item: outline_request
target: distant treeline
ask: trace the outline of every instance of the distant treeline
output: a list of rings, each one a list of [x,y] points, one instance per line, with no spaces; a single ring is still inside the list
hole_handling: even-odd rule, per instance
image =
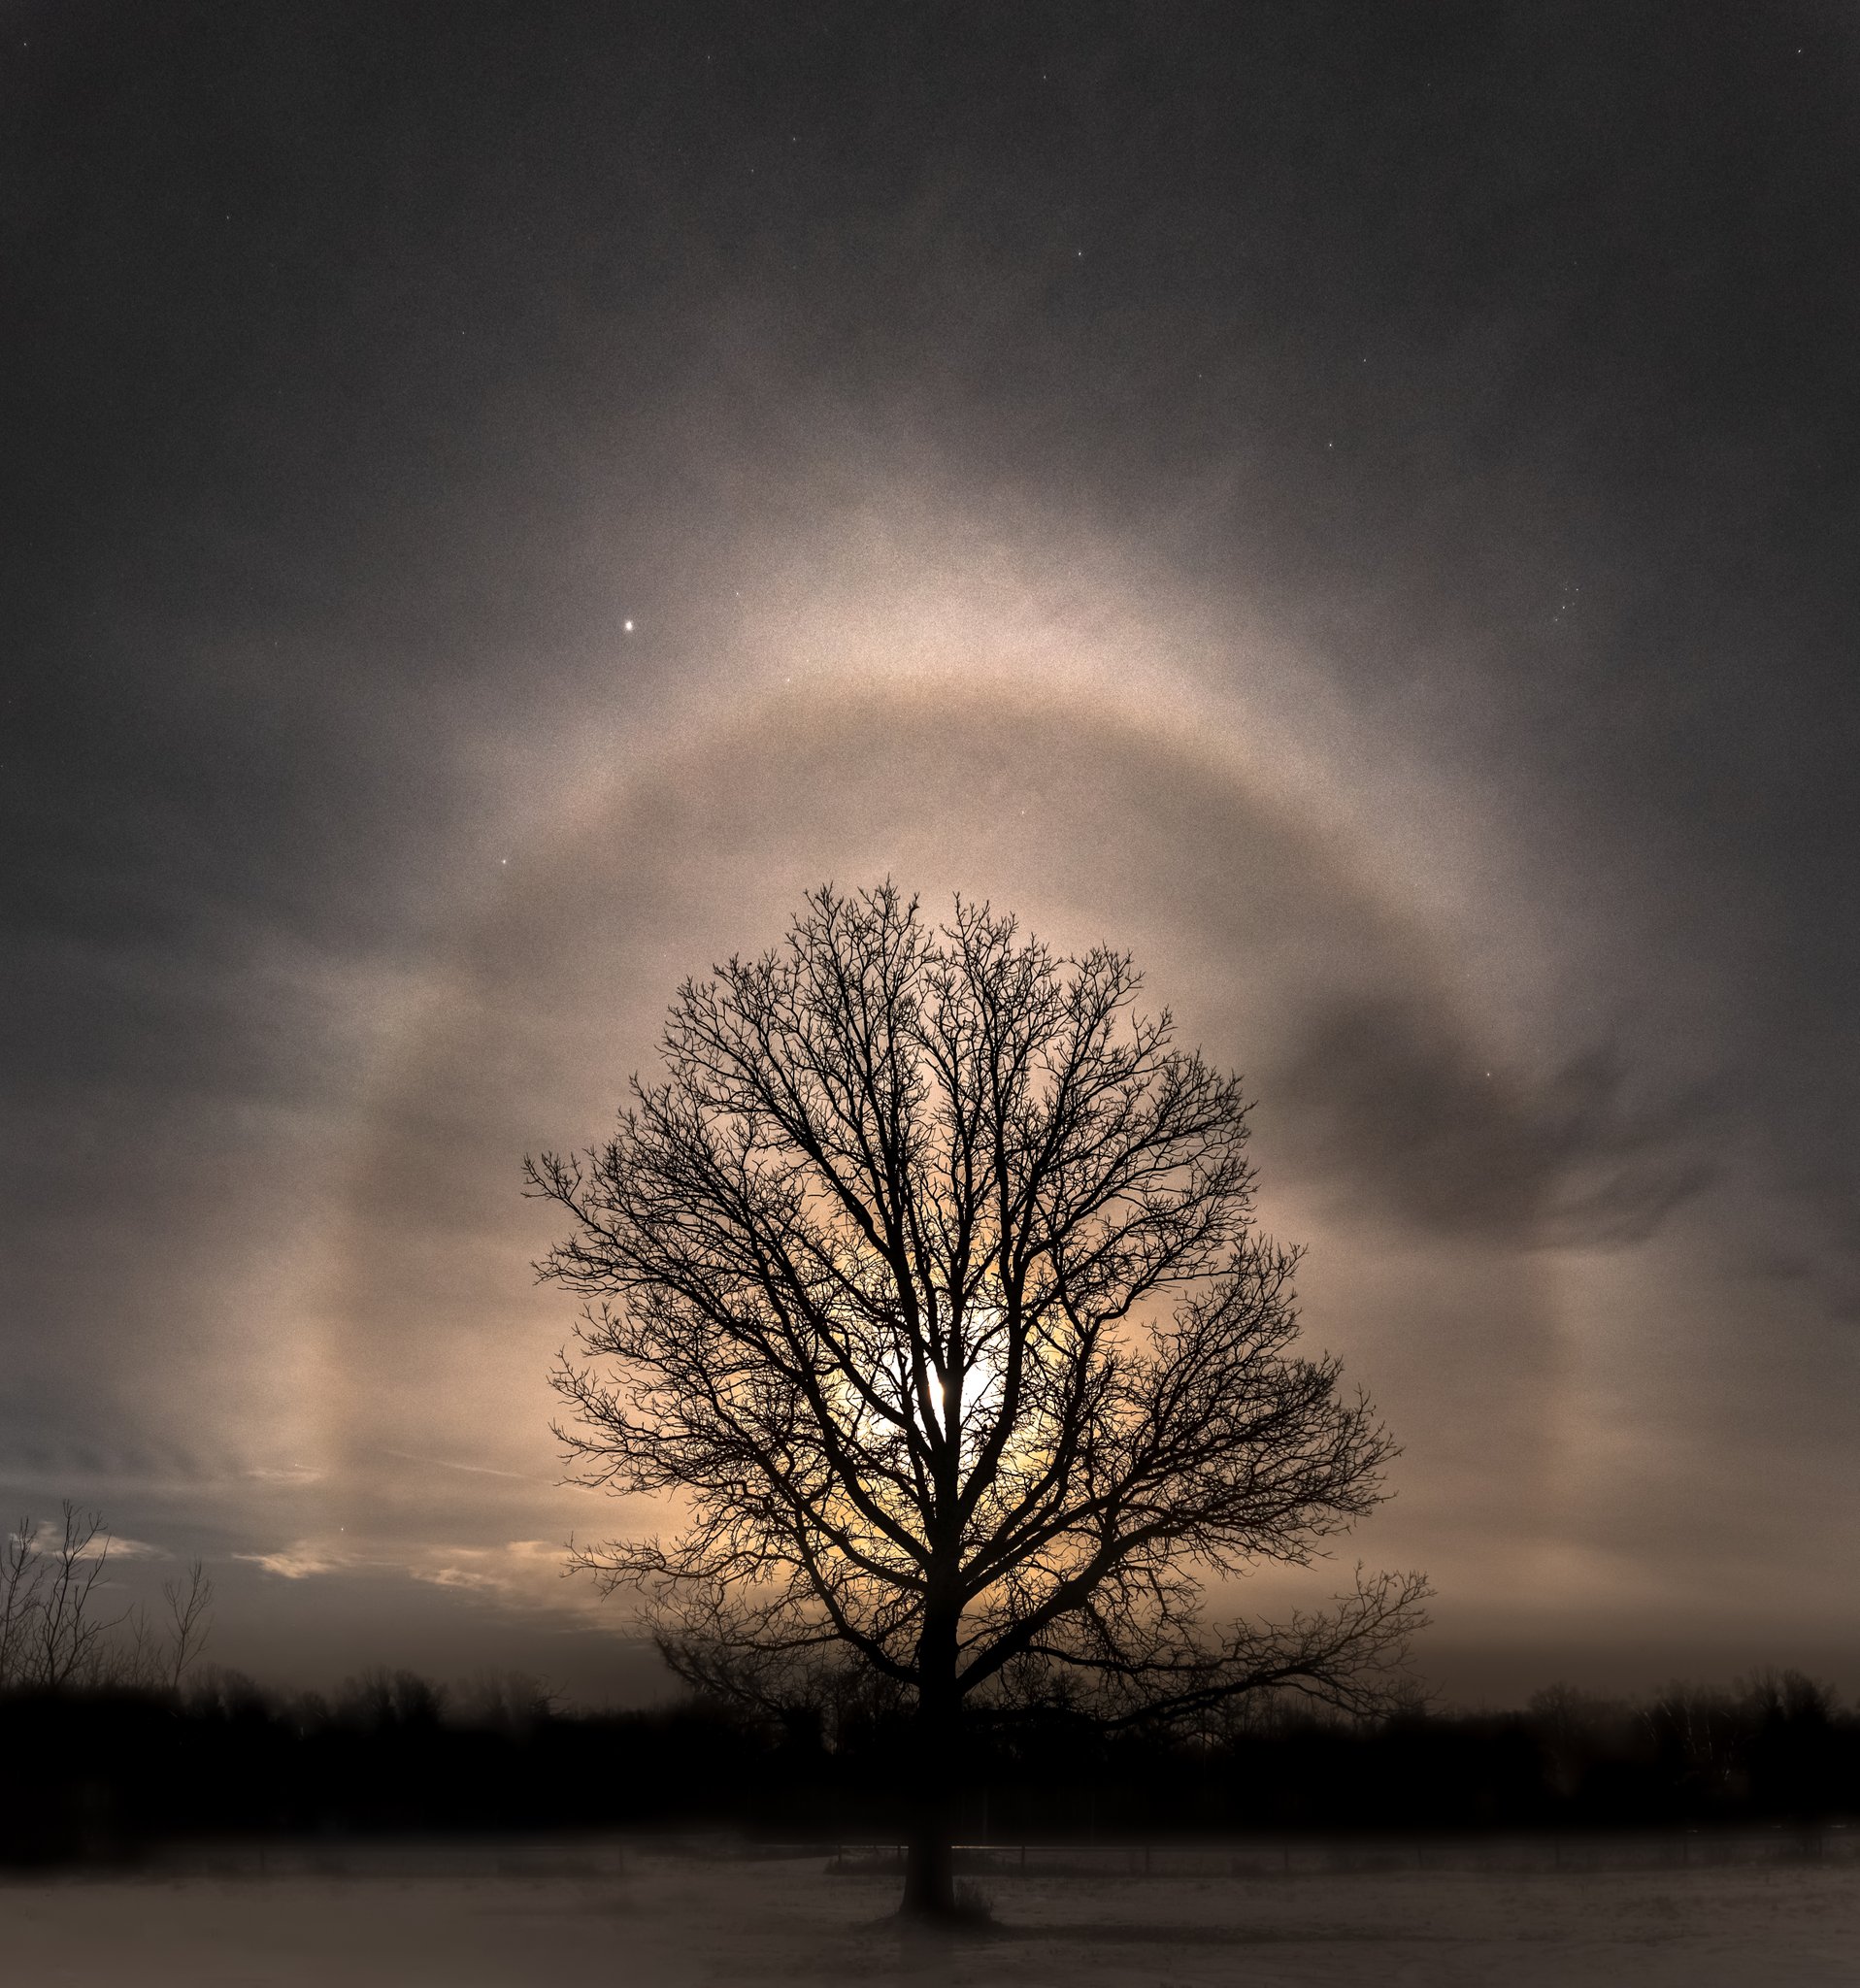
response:
[[[884,1836],[901,1825],[906,1735],[901,1708],[867,1700],[782,1721],[694,1701],[649,1710],[592,1712],[560,1708],[531,1680],[501,1676],[451,1693],[410,1673],[370,1673],[330,1697],[281,1697],[233,1673],[210,1672],[183,1689],[16,1690],[0,1696],[0,1855],[14,1862],[127,1855],[175,1838],[731,1825],[758,1833],[829,1839]],[[1553,1687],[1511,1714],[1414,1712],[1376,1723],[1345,1723],[1285,1704],[1246,1706],[1193,1736],[1104,1732],[1061,1713],[974,1728],[968,1741],[966,1835],[1004,1841],[1285,1831],[1619,1828],[1818,1820],[1860,1810],[1860,1716],[1802,1674],[1781,1671],[1717,1690],[1682,1685],[1630,1704]]]

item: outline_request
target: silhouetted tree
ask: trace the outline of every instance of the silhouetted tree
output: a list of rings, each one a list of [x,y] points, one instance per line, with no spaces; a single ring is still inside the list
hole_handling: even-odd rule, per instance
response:
[[[1817,1821],[1836,1805],[1838,1751],[1834,1737],[1839,1703],[1832,1689],[1796,1670],[1768,1668],[1739,1681],[1739,1711],[1749,1734],[1747,1760],[1755,1799],[1764,1809],[1809,1825]]]
[[[0,1543],[0,1691],[25,1682],[31,1677],[36,1654],[35,1629],[46,1572],[45,1562],[37,1549],[35,1524],[30,1516],[22,1516]]]
[[[1336,1361],[1294,1356],[1293,1250],[1256,1232],[1241,1084],[1173,1045],[1170,1015],[1142,1015],[1130,957],[1101,948],[1066,961],[985,908],[961,903],[940,931],[890,884],[854,897],[813,892],[781,948],[681,988],[664,1034],[665,1081],[635,1084],[616,1136],[596,1151],[525,1163],[529,1190],[561,1203],[578,1226],[538,1269],[586,1299],[580,1345],[599,1366],[563,1361],[553,1379],[574,1412],[560,1433],[588,1481],[629,1495],[681,1494],[688,1522],[681,1535],[576,1548],[577,1564],[643,1591],[663,1654],[687,1681],[775,1706],[847,1652],[913,1696],[921,1819],[911,1846],[905,1905],[927,1914],[953,1910],[951,1763],[964,1701],[1027,1706],[1063,1698],[1113,1725],[1183,1717],[1261,1686],[1292,1686],[1352,1710],[1380,1703],[1426,1592],[1418,1575],[1362,1578],[1336,1607],[1279,1626],[1204,1624],[1205,1584],[1265,1560],[1301,1565],[1376,1503],[1391,1442],[1365,1401],[1342,1399]]]
[[[524,1734],[559,1709],[563,1699],[546,1681],[520,1670],[481,1670],[466,1680],[456,1701],[455,1715],[465,1725],[510,1733]]]
[[[162,1596],[167,1618],[166,1647],[164,1653],[163,1681],[171,1691],[179,1691],[186,1672],[202,1652],[211,1630],[215,1588],[199,1558],[189,1563],[185,1577],[163,1581]]]
[[[1530,1696],[1524,1716],[1540,1746],[1547,1793],[1564,1802],[1573,1800],[1583,1788],[1585,1776],[1598,1761],[1627,1751],[1633,1727],[1632,1713],[1626,1704],[1561,1682],[1538,1690]]]
[[[1682,1802],[1719,1802],[1744,1792],[1747,1772],[1748,1725],[1730,1693],[1676,1679],[1643,1708],[1640,1716],[1676,1796]]]
[[[158,1629],[143,1605],[105,1618],[96,1610],[114,1541],[103,1516],[64,1501],[57,1532],[24,1517],[0,1540],[0,1689],[57,1691],[84,1688],[174,1693],[203,1648],[211,1628],[214,1583],[199,1560],[190,1563],[184,1579],[168,1580],[161,1589],[166,1624]]]
[[[107,1568],[112,1539],[101,1513],[82,1510],[69,1500],[62,1504],[60,1529],[42,1546],[34,1522],[24,1518],[9,1542],[3,1574],[7,1680],[54,1691],[105,1682],[114,1653],[109,1640],[125,1616],[104,1618],[97,1613],[98,1591]]]

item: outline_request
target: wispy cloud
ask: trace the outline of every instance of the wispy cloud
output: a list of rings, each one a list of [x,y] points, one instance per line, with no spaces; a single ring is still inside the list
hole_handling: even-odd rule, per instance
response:
[[[231,1558],[255,1564],[266,1572],[292,1580],[329,1573],[342,1564],[306,1541],[274,1553],[234,1553]]]
[[[580,1618],[594,1613],[600,1602],[591,1585],[564,1580],[565,1557],[561,1542],[539,1540],[518,1540],[494,1547],[435,1547],[407,1566],[407,1573],[415,1580],[430,1585],[466,1591],[501,1606],[523,1612],[569,1612]]]
[[[403,1461],[475,1474],[488,1475],[523,1482],[537,1482],[537,1479],[525,1474],[480,1464],[474,1464],[406,1452],[390,1448],[382,1450],[382,1454]]]
[[[122,1537],[112,1537],[108,1543],[111,1558],[166,1560],[175,1557],[169,1550],[154,1543]]]
[[[166,1549],[153,1543],[100,1531],[90,1542],[82,1558],[94,1559],[107,1553],[109,1559],[146,1559],[166,1560],[175,1557]],[[43,1554],[56,1551],[64,1538],[62,1525],[41,1520],[33,1527],[30,1543],[35,1550]],[[9,1539],[19,1537],[15,1529],[6,1534]]]

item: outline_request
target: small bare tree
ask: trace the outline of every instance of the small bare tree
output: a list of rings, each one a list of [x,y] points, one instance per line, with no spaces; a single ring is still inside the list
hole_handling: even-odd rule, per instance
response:
[[[100,1512],[81,1510],[69,1499],[62,1505],[62,1527],[48,1550],[42,1592],[38,1597],[29,1643],[28,1677],[36,1685],[52,1691],[96,1682],[108,1653],[108,1639],[124,1617],[104,1618],[96,1612],[98,1588],[107,1568],[112,1541]]]
[[[1170,1015],[1143,1016],[1131,959],[1104,948],[1065,961],[984,907],[962,904],[940,931],[890,884],[855,897],[814,891],[780,949],[681,988],[664,1033],[665,1081],[639,1082],[614,1140],[581,1156],[526,1162],[529,1191],[562,1204],[577,1226],[538,1270],[584,1298],[581,1365],[564,1358],[553,1380],[574,1413],[561,1435],[586,1482],[633,1495],[681,1494],[683,1533],[575,1549],[606,1585],[640,1588],[665,1658],[685,1678],[772,1705],[845,1652],[913,1696],[919,1813],[907,1867],[907,1910],[953,1911],[952,1765],[963,1705],[1087,1698],[1109,1722],[1188,1717],[1249,1690],[1288,1686],[1358,1711],[1382,1703],[1427,1591],[1418,1575],[1363,1578],[1336,1607],[1279,1626],[1204,1623],[1205,1586],[1262,1561],[1302,1565],[1375,1504],[1392,1444],[1365,1401],[1342,1398],[1336,1360],[1295,1356],[1294,1251],[1257,1233],[1241,1084],[1173,1045]]]
[[[184,1674],[203,1650],[211,1630],[215,1589],[212,1578],[206,1574],[203,1562],[197,1558],[188,1564],[184,1576],[164,1581],[161,1594],[168,1622],[162,1679],[169,1690],[179,1692]]]
[[[46,1571],[45,1561],[37,1550],[35,1522],[29,1515],[21,1517],[0,1546],[0,1691],[28,1681],[39,1646],[34,1634]]]
[[[199,1559],[189,1564],[185,1576],[162,1584],[165,1625],[158,1628],[143,1604],[108,1618],[98,1615],[97,1604],[113,1541],[101,1513],[83,1511],[66,1500],[59,1531],[43,1543],[35,1521],[23,1516],[0,1545],[0,1690],[109,1687],[140,1691],[175,1691],[204,1646],[211,1628],[214,1585]]]
[[[145,1604],[138,1603],[124,1617],[104,1662],[99,1666],[94,1681],[107,1687],[140,1693],[154,1693],[165,1687],[167,1665],[163,1639]]]

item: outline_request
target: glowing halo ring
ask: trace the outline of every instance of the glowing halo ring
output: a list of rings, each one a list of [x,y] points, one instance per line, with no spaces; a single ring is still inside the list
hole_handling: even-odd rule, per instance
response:
[[[1101,749],[1116,742],[1176,766],[1224,796],[1233,817],[1302,856],[1402,958],[1409,979],[1467,1024],[1413,909],[1389,904],[1384,864],[1347,860],[1349,837],[1315,820],[1315,776],[1296,767],[1291,779],[1264,777],[1255,761],[1272,746],[1214,724],[1209,701],[1186,688],[1164,710],[1099,683],[1100,695],[1056,712],[1048,675],[1035,683],[1002,671],[985,680],[921,670],[906,675],[814,672],[757,694],[687,699],[655,748],[581,782],[572,805],[549,810],[550,832],[520,846],[524,878],[560,876],[597,841],[616,842],[650,802],[671,792],[673,777],[715,762],[794,748],[819,752],[859,727],[936,724],[946,735],[977,723],[1079,735]],[[445,1067],[457,1049],[445,1041],[475,982],[482,991],[494,938],[509,929],[508,893],[460,921],[448,971],[429,995],[403,1016],[398,1051],[373,1087],[357,1142],[355,1209],[369,1201],[367,1181],[394,1176],[402,1156],[382,1154],[412,1116],[423,1067]],[[351,1368],[359,1346],[381,1342],[380,1322],[352,1321],[333,1328],[324,1349],[328,1375],[317,1445],[326,1460],[343,1454],[347,1421],[340,1415],[335,1372]],[[1518,1264],[1510,1299],[1516,1310],[1541,1318],[1539,1354],[1550,1351],[1556,1308],[1543,1287],[1548,1266],[1540,1256],[1530,1276]],[[676,979],[709,965],[696,944],[671,974],[654,974],[650,1006],[659,1014]],[[843,886],[873,880],[830,859],[816,864],[811,881],[837,870]],[[1552,1414],[1539,1419],[1540,1477],[1555,1446]],[[598,1130],[583,1117],[560,1128],[554,1143],[570,1143]],[[776,937],[774,927],[739,935],[747,947]],[[358,1234],[340,1255],[353,1271]],[[618,1099],[603,1095],[597,1103],[601,1120]],[[1139,961],[1156,969],[1155,952],[1139,949]],[[786,902],[768,906],[770,915],[785,915]],[[1261,786],[1279,790],[1262,804]]]

